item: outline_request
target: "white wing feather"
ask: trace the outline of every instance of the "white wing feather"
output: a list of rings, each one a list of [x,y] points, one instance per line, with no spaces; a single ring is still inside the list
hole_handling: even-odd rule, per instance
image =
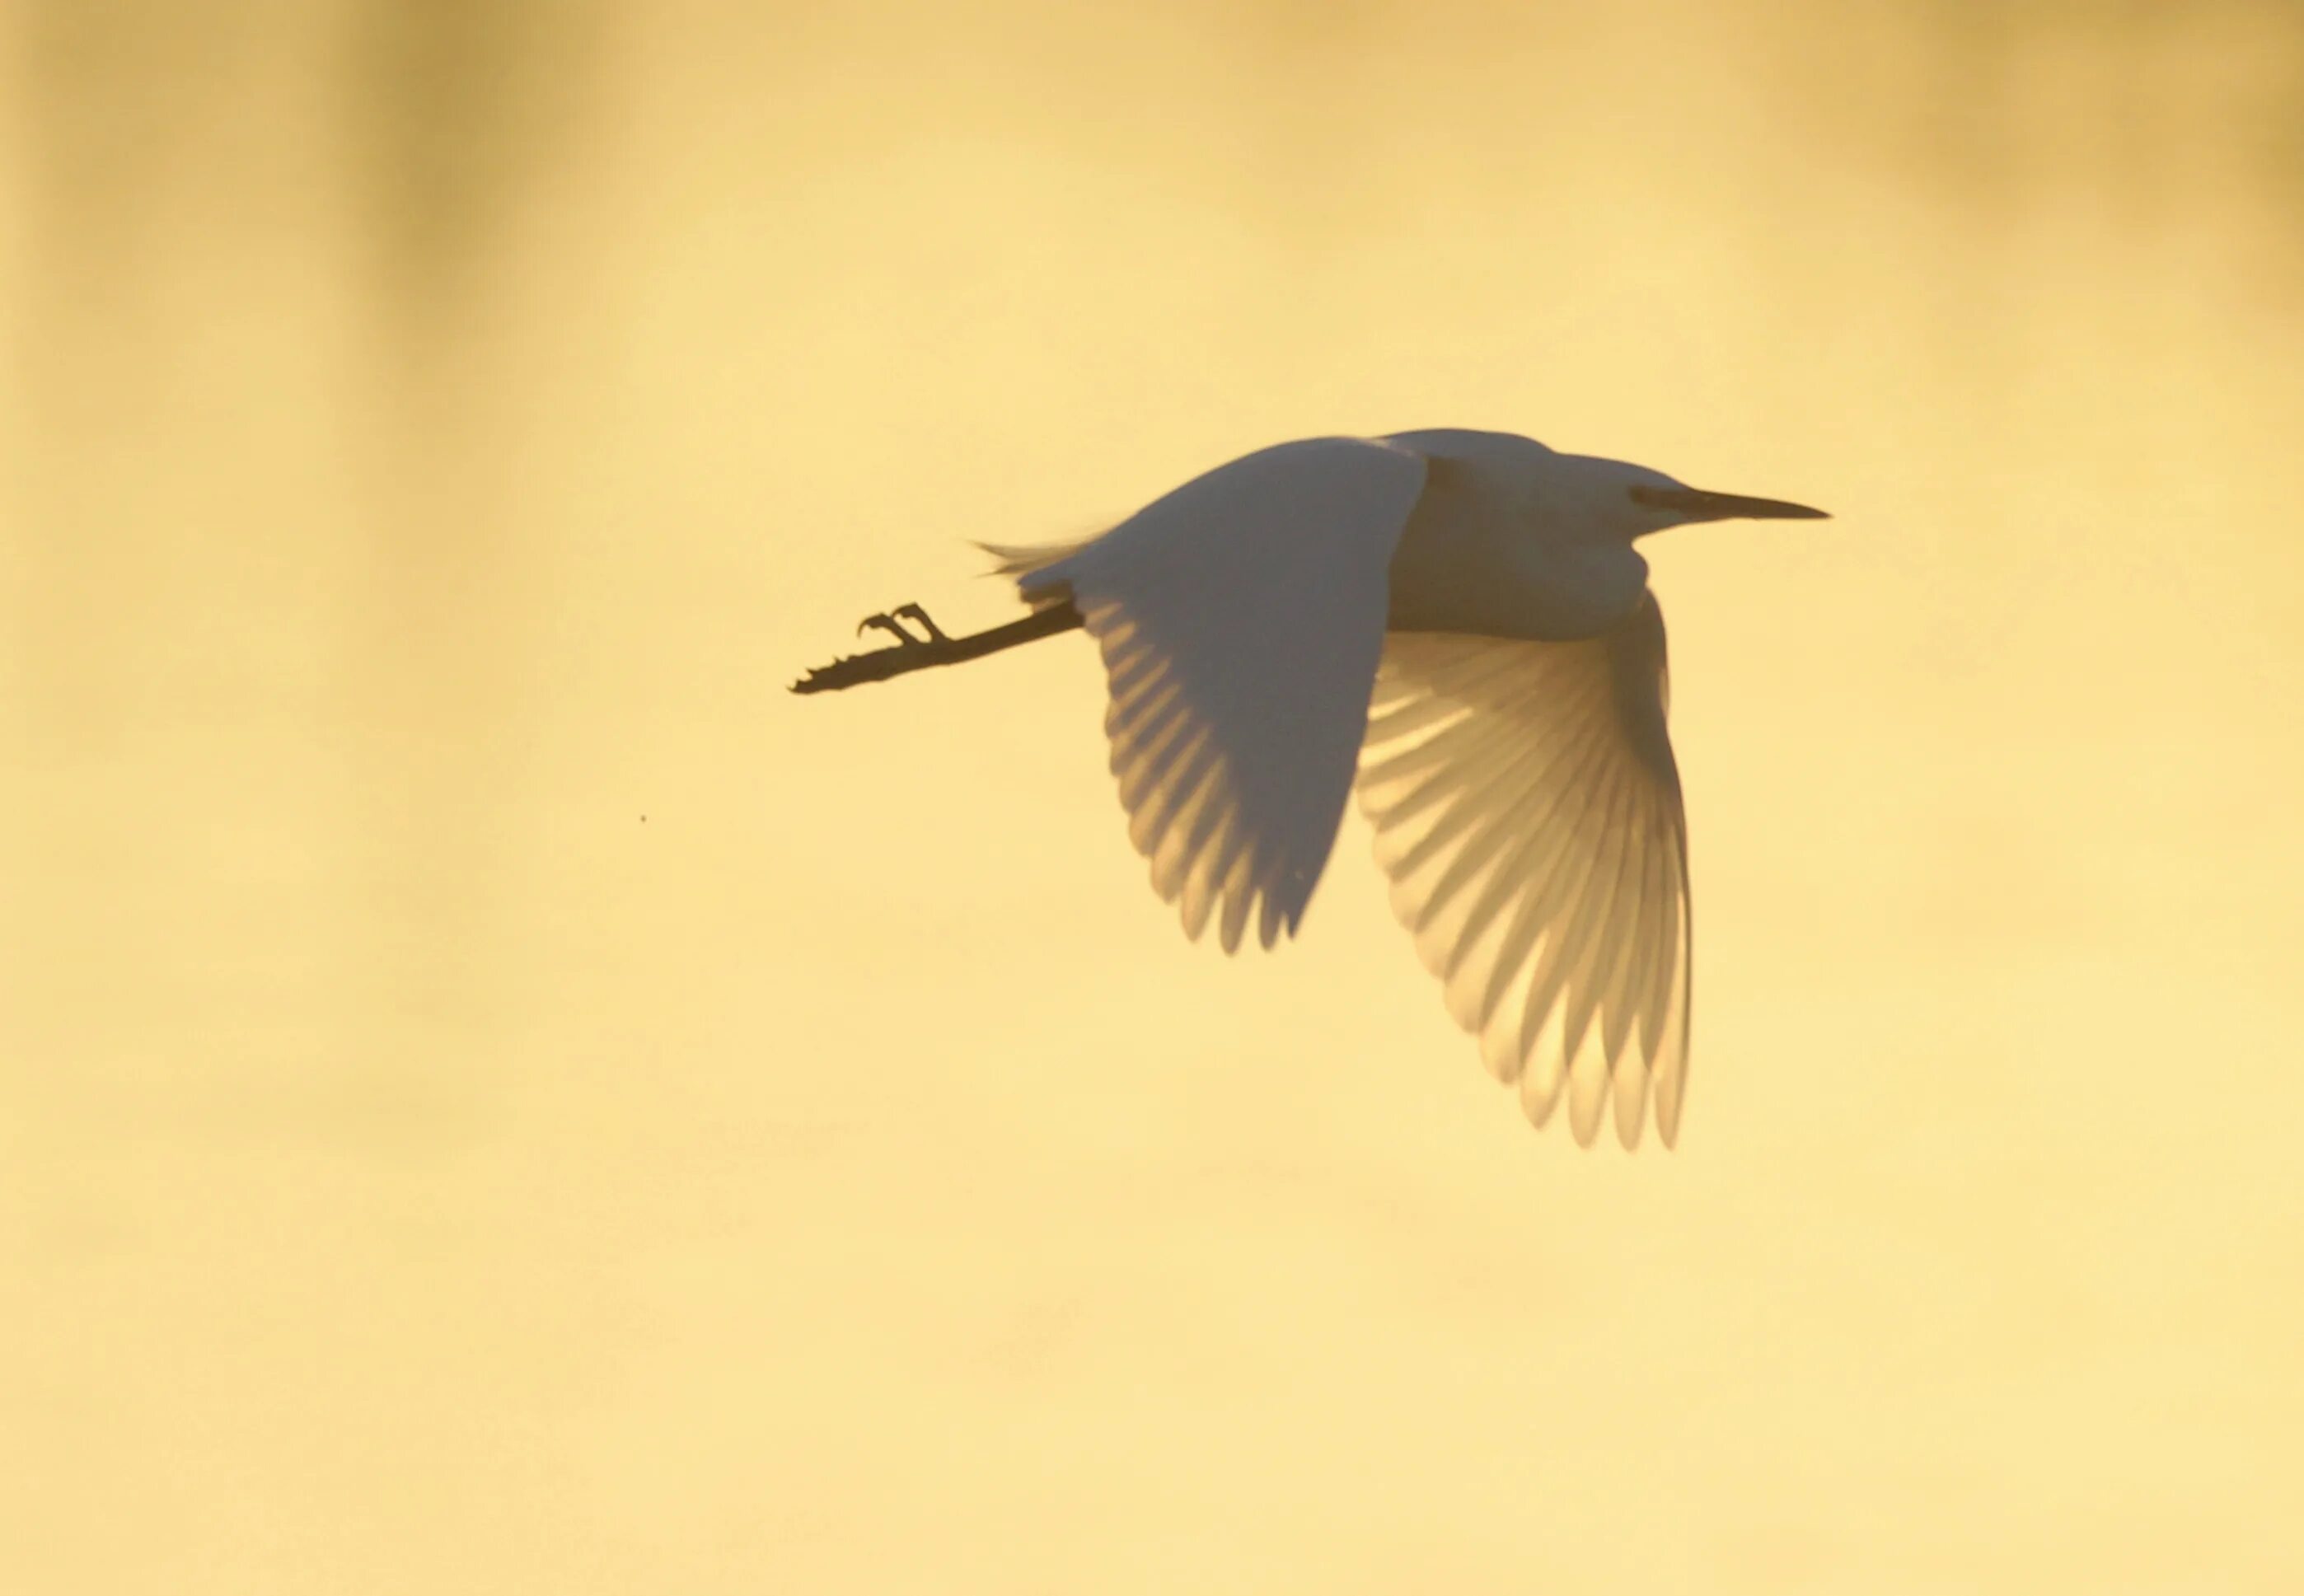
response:
[[[1111,697],[1105,724],[1132,843],[1150,862],[1154,890],[1180,907],[1187,934],[1197,940],[1216,911],[1224,951],[1236,950],[1252,912],[1266,948],[1283,927],[1293,935],[1328,856],[1351,790],[1385,633],[1390,560],[1425,480],[1422,457],[1382,442],[1326,437],[1281,445],[1238,459],[1176,489],[1092,542],[1020,577],[1020,592],[1036,606],[1067,590],[1102,650]],[[1000,551],[1021,566],[1028,551]]]
[[[1393,633],[1384,650],[1358,789],[1396,909],[1428,968],[1444,982],[1450,1012],[1480,1040],[1484,1061],[1502,1081],[1517,1085],[1527,1117],[1541,1127],[1566,1088],[1576,1139],[1588,1145],[1612,1095],[1619,1138],[1634,1145],[1652,1087],[1659,1133],[1667,1146],[1676,1136],[1688,1053],[1691,947],[1684,809],[1666,730],[1667,663],[1661,612],[1649,593],[1635,612],[1604,638],[1561,644],[1430,633]]]

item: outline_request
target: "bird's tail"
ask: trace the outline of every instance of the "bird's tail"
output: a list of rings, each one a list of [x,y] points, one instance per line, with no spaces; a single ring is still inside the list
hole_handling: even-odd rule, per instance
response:
[[[1069,602],[1069,593],[1060,586],[1032,590],[1023,587],[1024,578],[1066,558],[1096,539],[1092,536],[1069,543],[1030,545],[1011,545],[979,542],[975,545],[995,560],[994,568],[987,574],[1018,580],[1022,598],[1036,611]]]

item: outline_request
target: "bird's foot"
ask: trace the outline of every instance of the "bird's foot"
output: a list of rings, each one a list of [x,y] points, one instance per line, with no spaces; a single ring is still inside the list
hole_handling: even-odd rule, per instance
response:
[[[857,626],[858,634],[875,629],[886,631],[895,638],[899,646],[919,646],[950,641],[948,638],[917,603],[910,603],[889,612],[868,616]],[[923,635],[916,638],[900,623],[904,620],[915,621],[920,628]]]
[[[951,640],[918,603],[910,603],[894,612],[894,616],[914,621],[922,629],[926,641],[931,643],[944,643]]]

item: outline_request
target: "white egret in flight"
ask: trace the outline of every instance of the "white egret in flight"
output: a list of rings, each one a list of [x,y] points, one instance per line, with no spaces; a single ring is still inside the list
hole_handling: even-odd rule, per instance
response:
[[[1651,1095],[1664,1143],[1675,1138],[1688,1061],[1691,942],[1684,810],[1667,731],[1665,630],[1636,540],[1691,521],[1825,516],[1801,504],[1700,490],[1636,464],[1560,452],[1515,435],[1440,428],[1376,438],[1317,437],[1258,451],[1194,478],[1088,542],[1036,549],[987,546],[1035,612],[988,631],[952,638],[915,604],[867,620],[899,644],[812,671],[792,690],[820,692],[976,657],[1080,626],[1098,642],[1108,679],[1107,734],[1131,839],[1194,940],[1214,921],[1228,954],[1253,925],[1265,947],[1298,928],[1356,784],[1398,915],[1488,1067],[1540,1127],[1565,1094],[1577,1141],[1589,1144],[1611,1101],[1620,1139],[1634,1145]]]

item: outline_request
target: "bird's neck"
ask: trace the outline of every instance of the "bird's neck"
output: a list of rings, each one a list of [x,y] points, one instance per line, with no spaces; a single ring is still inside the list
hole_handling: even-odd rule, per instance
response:
[[[1542,519],[1500,511],[1494,496],[1450,494],[1444,481],[1421,502],[1403,534],[1390,568],[1390,629],[1564,641],[1597,636],[1614,627],[1635,609],[1647,585],[1648,562],[1627,543],[1581,543],[1547,534]]]

